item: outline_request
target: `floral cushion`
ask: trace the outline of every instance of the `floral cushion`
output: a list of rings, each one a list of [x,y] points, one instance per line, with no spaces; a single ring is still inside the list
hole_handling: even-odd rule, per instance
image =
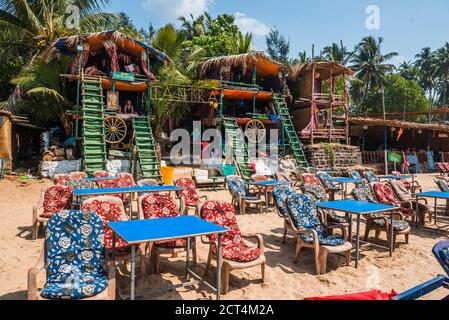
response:
[[[380,181],[378,177],[371,171],[368,171],[364,173],[366,179],[371,183],[379,182]]]
[[[94,184],[90,181],[86,180],[71,180],[67,182],[66,183],[65,185],[70,187],[74,189],[74,190],[78,189],[79,190],[91,189],[94,188]]]
[[[82,207],[83,210],[95,213],[100,217],[104,225],[104,244],[107,249],[113,249],[113,232],[107,224],[110,222],[116,222],[123,221],[122,217],[123,213],[121,206],[115,203],[107,202],[105,201],[95,200],[91,202],[85,202]],[[118,250],[118,254],[123,254],[127,253],[128,245],[125,241],[118,237],[116,237],[116,242],[115,246]]]
[[[46,190],[44,194],[43,205],[43,212],[40,217],[46,218],[50,218],[54,214],[63,210],[67,210],[71,208],[72,199],[73,195],[73,188],[67,186],[61,185],[56,185],[51,187]]]
[[[194,180],[190,178],[179,178],[174,181],[174,185],[179,187],[183,187],[185,189],[181,192],[184,201],[186,205],[191,206],[197,206],[199,202],[199,198]]]
[[[394,206],[401,207],[400,210],[403,214],[409,215],[413,214],[413,208],[409,208],[403,207],[401,202],[396,196],[393,190],[389,184],[385,183],[376,183],[373,185],[373,189],[380,203]]]
[[[222,254],[224,259],[239,262],[248,262],[253,261],[259,258],[261,254],[260,249],[256,247],[251,247],[245,244],[243,240],[242,235],[236,220],[234,207],[229,203],[217,201],[208,201],[202,206],[201,213],[201,218],[205,220],[230,229],[230,231],[222,235]],[[217,235],[210,235],[209,238],[212,241],[217,241]],[[215,245],[212,249],[214,254],[216,253],[216,248]]]
[[[54,180],[54,184],[57,185],[65,185],[68,181],[72,180],[72,179],[71,175],[67,174],[59,174],[55,176]]]
[[[142,200],[142,208],[144,215],[145,219],[155,219],[173,217],[179,216],[179,210],[173,199],[170,195],[153,194],[149,194],[144,196]],[[160,247],[169,248],[179,248],[186,247],[187,243],[186,239],[179,239],[175,240],[171,240],[156,242],[155,245]]]
[[[406,179],[401,179],[398,181],[401,181],[405,186],[408,190],[410,190],[413,184]],[[397,171],[393,171],[392,174],[393,175],[398,176],[398,177],[403,175],[401,173]],[[416,180],[415,182],[415,188],[418,189],[422,189],[422,187]]]
[[[409,225],[406,221],[400,220],[393,220],[393,230],[396,231],[403,231],[407,230],[410,226]],[[385,220],[383,219],[373,219],[375,220],[370,220],[369,223],[373,223],[379,226],[380,227],[385,228]],[[387,220],[390,221],[390,219]]]
[[[45,257],[46,263],[46,284],[41,293],[42,297],[49,299],[80,299],[92,297],[104,291],[108,285],[108,280],[104,265],[105,260],[104,251],[104,234],[102,221],[96,214],[80,211],[60,211],[51,218],[46,229]]]
[[[322,171],[317,173],[318,176],[321,181],[321,182],[325,187],[328,190],[340,190],[340,188],[338,188],[336,184],[331,181],[327,180],[332,177],[326,172],[322,172]]]
[[[119,176],[120,179],[102,180],[97,182],[98,187],[102,189],[106,189],[119,188],[130,187],[134,186],[130,181],[129,177],[125,178]],[[124,204],[129,204],[131,200],[130,195],[128,194],[114,194],[116,195],[111,195],[118,198],[122,200]],[[98,176],[95,177],[101,178],[105,178],[109,177],[109,173],[105,176],[106,171],[100,171],[102,172],[97,172],[93,174]]]
[[[286,202],[288,211],[292,221],[296,228],[301,229],[308,229],[315,230],[318,235],[319,244],[329,246],[338,246],[343,244],[346,242],[343,237],[331,235],[328,228],[323,225],[318,217],[316,205],[308,195],[300,195],[296,194],[287,198]],[[313,235],[310,233],[300,235],[304,242],[313,243]]]
[[[288,212],[285,204],[285,200],[286,200],[288,196],[296,193],[294,189],[290,186],[278,186],[273,189],[273,195],[275,202],[277,208],[280,215],[284,217],[287,217]]]
[[[73,180],[83,180],[88,178],[88,177],[87,173],[83,172],[72,172],[70,175]]]
[[[449,187],[446,181],[445,181],[441,179],[436,179],[435,181],[438,186],[442,192],[449,192]]]
[[[239,195],[241,199],[255,201],[260,199],[258,194],[251,193],[248,186],[243,179],[239,178],[231,178],[227,177],[227,183],[229,188],[233,194]]]
[[[378,203],[375,196],[372,191],[372,189],[368,186],[364,186],[366,187],[358,187],[353,189],[352,194],[355,200],[359,201],[364,202]]]
[[[120,187],[132,187],[136,186],[135,182],[134,181],[133,175],[129,173],[119,173],[118,176],[120,179],[119,181],[118,179],[117,186]]]
[[[107,171],[98,171],[94,172],[94,177],[97,178],[104,178],[109,177],[109,172]]]
[[[314,184],[321,185],[321,183],[317,176],[315,174],[309,173],[305,173],[301,175],[304,182],[305,183],[310,184]]]

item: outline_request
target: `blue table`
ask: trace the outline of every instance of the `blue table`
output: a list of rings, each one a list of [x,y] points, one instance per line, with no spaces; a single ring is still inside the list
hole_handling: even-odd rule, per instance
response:
[[[139,296],[152,294],[181,287],[185,287],[200,283],[204,284],[213,289],[216,293],[217,300],[220,300],[221,260],[221,240],[222,234],[230,230],[193,216],[181,216],[179,217],[144,220],[133,220],[121,222],[113,222],[107,223],[113,232],[113,254],[115,259],[115,249],[116,235],[131,245],[131,280],[130,299],[135,300],[135,259],[136,245],[144,243],[167,240],[187,239],[186,258],[186,280],[188,281],[190,276],[197,280],[184,283],[181,285],[168,287],[147,292],[140,293]],[[215,288],[204,280],[190,269],[189,262],[190,244],[191,238],[205,236],[218,233],[217,254],[217,263],[216,286]]]
[[[353,184],[361,183],[364,181],[360,179],[349,178],[343,177],[338,177],[336,178],[327,178],[326,180],[344,185],[344,188],[342,188],[344,191],[344,196],[343,194],[344,199],[347,199],[347,185],[350,183],[355,183]]]
[[[394,211],[398,209],[397,207],[374,203],[356,201],[354,200],[340,200],[342,201],[337,201],[317,203],[317,207],[328,210],[338,211],[348,213],[351,215],[351,220],[350,229],[349,233],[352,241],[352,219],[353,215],[357,215],[356,236],[356,268],[358,268],[358,263],[360,256],[360,228],[361,216],[365,214],[375,213],[380,212],[390,212],[390,218],[391,216],[390,225],[390,241],[389,245],[390,257],[392,256],[394,249],[393,242],[394,228],[392,227],[394,222]]]
[[[385,176],[380,176],[378,177],[382,179],[395,180],[408,179],[412,179],[415,177],[413,176],[406,175],[402,176],[389,175],[383,175]]]
[[[75,189],[73,195],[78,199],[79,203],[83,203],[79,200],[85,197],[99,196],[106,195],[112,195],[129,194],[132,200],[133,194],[144,193],[174,192],[181,191],[185,188],[174,186],[133,186],[135,187],[114,188],[92,189]],[[183,197],[181,192],[180,194],[180,211],[183,206]],[[130,201],[129,210],[131,217],[132,215],[132,201]]]
[[[284,185],[290,185],[293,183],[288,181],[282,180],[284,181],[269,180],[271,181],[253,182],[245,182],[249,185],[250,185],[258,187],[262,187],[264,188],[266,207],[266,213],[269,214],[268,192],[268,190],[269,187],[274,187]]]
[[[93,182],[102,181],[111,181],[118,180],[121,178],[119,177],[101,177],[97,178],[87,178],[83,180]]]
[[[433,198],[435,202],[434,203],[434,217],[435,225],[437,225],[437,203],[438,199],[442,199],[449,200],[449,192],[431,191],[429,192],[424,192],[416,194],[416,203],[418,203],[420,197],[421,198]],[[419,208],[418,204],[416,210],[417,212],[417,217],[418,221],[420,218],[419,212]],[[420,225],[425,222],[423,221],[419,221],[418,226],[422,226]]]

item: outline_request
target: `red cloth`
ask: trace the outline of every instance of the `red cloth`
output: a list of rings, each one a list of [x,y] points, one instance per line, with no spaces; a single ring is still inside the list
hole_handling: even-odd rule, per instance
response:
[[[305,298],[304,300],[309,301],[322,301],[333,300],[335,301],[340,300],[366,300],[385,301],[390,300],[398,294],[393,290],[389,293],[384,293],[378,290],[370,291],[350,294],[320,297]]]

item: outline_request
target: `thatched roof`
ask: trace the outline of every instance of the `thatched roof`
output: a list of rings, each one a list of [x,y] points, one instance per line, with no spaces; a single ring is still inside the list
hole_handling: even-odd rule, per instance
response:
[[[95,52],[103,48],[108,41],[112,41],[117,45],[119,49],[127,54],[140,58],[143,51],[149,52],[150,58],[154,58],[162,62],[171,62],[171,59],[164,53],[151,47],[140,41],[118,31],[112,30],[101,32],[72,36],[61,38],[55,41],[49,49],[44,54],[45,57],[53,54],[60,53],[69,55],[73,55],[76,53],[77,45],[81,43],[88,44],[90,52]]]
[[[241,69],[243,74],[252,72],[254,63],[256,63],[256,69],[258,77],[265,77],[278,76],[282,69],[287,69],[287,67],[269,57],[262,52],[254,51],[244,54],[224,56],[209,59],[205,61],[199,66],[198,72],[200,78],[204,79],[209,72],[218,71],[223,66],[229,66],[232,68],[236,68]]]
[[[330,68],[332,71],[332,76],[337,77],[345,75],[347,76],[351,76],[355,73],[350,69],[337,62],[331,61],[315,61],[317,62],[312,62],[301,64],[291,66],[291,74],[289,78],[296,79],[305,74],[312,72],[313,65],[315,65],[315,69],[320,75],[319,79],[326,80],[330,79]]]
[[[30,122],[28,118],[29,117],[16,115],[8,111],[2,110],[0,110],[0,117],[4,116],[10,119],[11,122],[15,125],[16,125],[33,129],[42,130],[46,130],[42,127],[40,127],[31,123]]]
[[[355,124],[372,126],[381,127],[391,127],[409,129],[440,131],[441,132],[449,132],[449,126],[447,125],[432,123],[421,123],[405,121],[393,120],[386,120],[377,118],[361,117],[350,117],[349,122]],[[341,118],[344,119],[344,117]]]

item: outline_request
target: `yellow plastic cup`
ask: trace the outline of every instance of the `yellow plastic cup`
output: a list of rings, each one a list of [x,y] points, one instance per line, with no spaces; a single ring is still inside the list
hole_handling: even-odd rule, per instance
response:
[[[163,179],[164,185],[168,186],[173,185],[174,175],[174,173],[175,169],[171,167],[166,166],[162,166],[161,169],[162,181]]]

